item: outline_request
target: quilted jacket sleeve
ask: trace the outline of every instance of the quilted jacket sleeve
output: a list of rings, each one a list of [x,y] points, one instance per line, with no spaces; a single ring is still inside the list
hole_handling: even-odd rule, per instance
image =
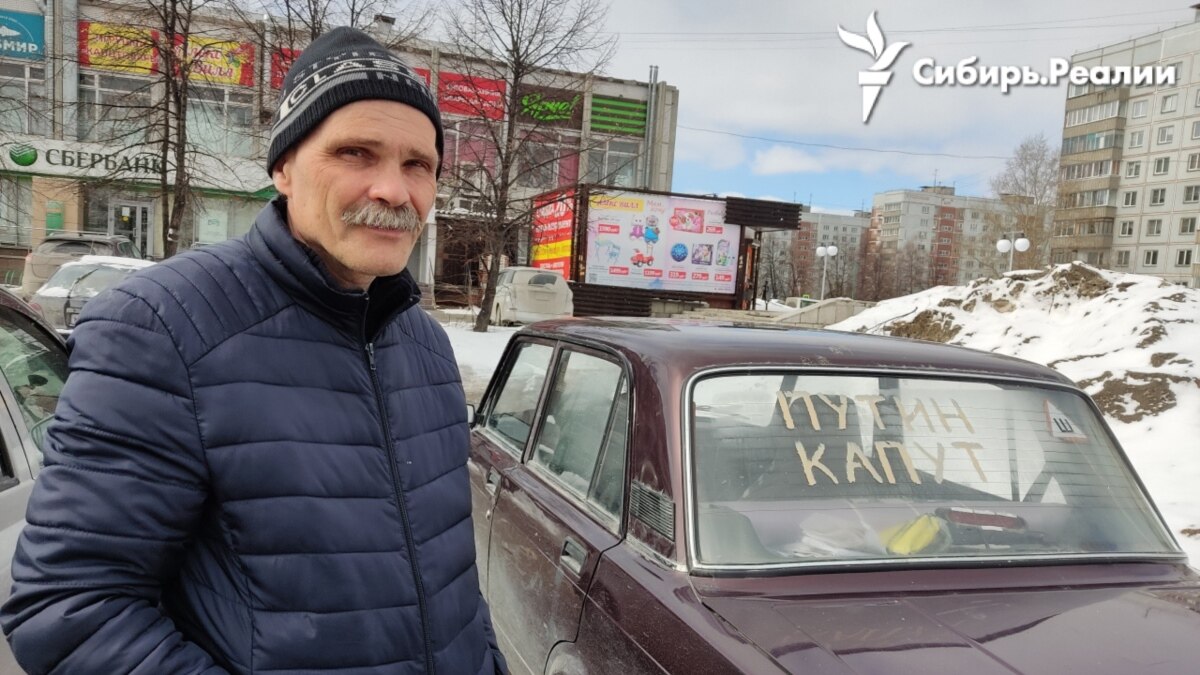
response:
[[[177,573],[178,560],[203,511],[208,481],[187,369],[177,345],[182,326],[165,324],[147,301],[118,289],[90,301],[72,338],[71,373],[48,431],[45,466],[36,481],[13,563],[13,593],[0,611],[0,621],[19,662],[30,673],[107,673],[170,674],[224,673],[200,647],[186,640],[159,608],[160,588]]]

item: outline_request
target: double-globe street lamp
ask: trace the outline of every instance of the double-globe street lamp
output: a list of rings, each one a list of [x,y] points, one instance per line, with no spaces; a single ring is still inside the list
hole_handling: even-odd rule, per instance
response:
[[[1008,271],[1012,272],[1014,251],[1025,252],[1030,248],[1030,241],[1023,236],[1012,240],[1016,233],[1010,234],[1006,233],[1003,238],[996,242],[996,247],[999,253],[1009,253],[1008,266]]]
[[[825,296],[826,282],[826,275],[829,259],[838,254],[838,247],[834,245],[822,245],[817,247],[816,252],[817,257],[824,259],[822,273],[820,300],[824,300]]]

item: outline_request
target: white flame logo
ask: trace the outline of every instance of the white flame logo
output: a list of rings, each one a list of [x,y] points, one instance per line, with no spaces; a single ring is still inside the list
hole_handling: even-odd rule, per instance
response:
[[[895,61],[903,49],[910,46],[910,42],[898,42],[885,47],[886,42],[876,19],[876,11],[868,16],[866,37],[847,31],[838,25],[838,33],[843,43],[850,47],[870,54],[876,60],[869,69],[858,73],[858,81],[863,90],[862,120],[864,124],[868,122],[883,86],[889,83],[893,73],[887,71]]]

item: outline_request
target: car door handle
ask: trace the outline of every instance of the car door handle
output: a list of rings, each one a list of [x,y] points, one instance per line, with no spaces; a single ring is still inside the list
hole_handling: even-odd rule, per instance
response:
[[[500,481],[500,473],[494,468],[490,468],[486,478],[485,488],[490,495],[495,495]]]
[[[564,542],[560,557],[560,563],[574,574],[579,575],[582,569],[586,556],[586,549],[569,536]]]

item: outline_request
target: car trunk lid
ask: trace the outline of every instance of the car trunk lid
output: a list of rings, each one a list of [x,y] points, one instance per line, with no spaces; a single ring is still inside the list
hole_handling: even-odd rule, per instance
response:
[[[746,594],[719,593],[701,583],[697,589],[707,606],[791,672],[806,672],[904,675],[935,672],[1006,673],[1177,673],[1191,670],[1200,659],[1200,588],[1194,581],[1178,584],[1113,584],[1012,588],[946,588],[918,594],[900,584],[893,593],[836,597],[790,593]]]

